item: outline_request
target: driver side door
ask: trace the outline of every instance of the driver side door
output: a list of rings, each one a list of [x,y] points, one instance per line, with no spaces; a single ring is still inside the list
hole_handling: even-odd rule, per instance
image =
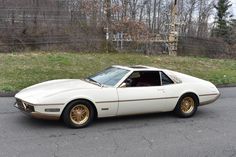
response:
[[[127,115],[132,114],[149,113],[154,112],[165,111],[169,110],[168,105],[166,105],[166,103],[165,99],[168,98],[165,91],[165,87],[161,85],[160,71],[134,71],[124,82],[128,81],[128,85],[125,87],[118,87],[117,90],[119,101],[118,111],[117,115]]]

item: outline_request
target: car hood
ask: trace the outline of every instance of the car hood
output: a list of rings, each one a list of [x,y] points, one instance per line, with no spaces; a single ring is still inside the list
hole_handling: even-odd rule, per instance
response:
[[[14,96],[17,98],[25,100],[26,99],[30,101],[30,100],[37,99],[53,95],[54,94],[61,92],[71,91],[72,90],[87,89],[91,89],[100,88],[100,87],[94,84],[78,79],[62,79],[58,80],[54,80],[48,81],[31,86],[22,90]],[[31,102],[33,103],[32,100]]]

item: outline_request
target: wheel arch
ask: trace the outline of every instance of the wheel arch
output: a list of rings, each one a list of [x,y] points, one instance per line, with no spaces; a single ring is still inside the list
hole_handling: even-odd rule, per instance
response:
[[[179,117],[184,118],[188,118],[193,116],[197,110],[197,109],[199,105],[199,100],[198,96],[195,92],[187,91],[189,92],[184,92],[179,98],[174,110],[173,110],[175,114]],[[193,101],[197,101],[195,105],[193,105],[193,108],[189,111],[191,112],[186,112],[181,109],[181,101],[186,97],[190,97],[190,96],[195,98],[192,99],[196,99]]]
[[[177,104],[175,105],[177,105],[179,101],[183,96],[188,95],[193,95],[197,98],[198,104],[199,107],[200,101],[198,94],[196,94],[196,92],[191,91],[187,91],[183,93],[182,93],[178,100]]]
[[[94,116],[96,119],[98,115],[98,113],[95,103],[91,100],[87,98],[81,98],[83,97],[79,98],[75,98],[71,100],[66,103],[65,104],[62,112],[61,113],[60,117],[61,119],[63,114],[65,110],[65,109],[68,105],[69,104],[72,102],[81,100],[86,101],[90,103],[94,110],[95,115]]]

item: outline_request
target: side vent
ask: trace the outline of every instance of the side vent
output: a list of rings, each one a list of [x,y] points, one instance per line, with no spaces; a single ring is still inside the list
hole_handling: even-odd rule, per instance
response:
[[[103,111],[108,110],[110,109],[108,108],[102,108],[101,110]]]

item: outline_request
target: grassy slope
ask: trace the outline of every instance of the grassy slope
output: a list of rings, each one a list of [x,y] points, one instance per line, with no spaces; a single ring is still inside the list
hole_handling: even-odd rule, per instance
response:
[[[158,56],[149,56],[134,54],[104,54],[92,53],[88,54],[62,53],[19,53],[17,54],[0,54],[0,91],[16,91],[33,84],[52,79],[67,78],[83,78],[111,65],[115,64],[128,65],[141,64],[170,69],[188,74],[211,81],[216,84],[221,84],[236,83],[236,60],[212,59],[204,58],[182,57]]]

